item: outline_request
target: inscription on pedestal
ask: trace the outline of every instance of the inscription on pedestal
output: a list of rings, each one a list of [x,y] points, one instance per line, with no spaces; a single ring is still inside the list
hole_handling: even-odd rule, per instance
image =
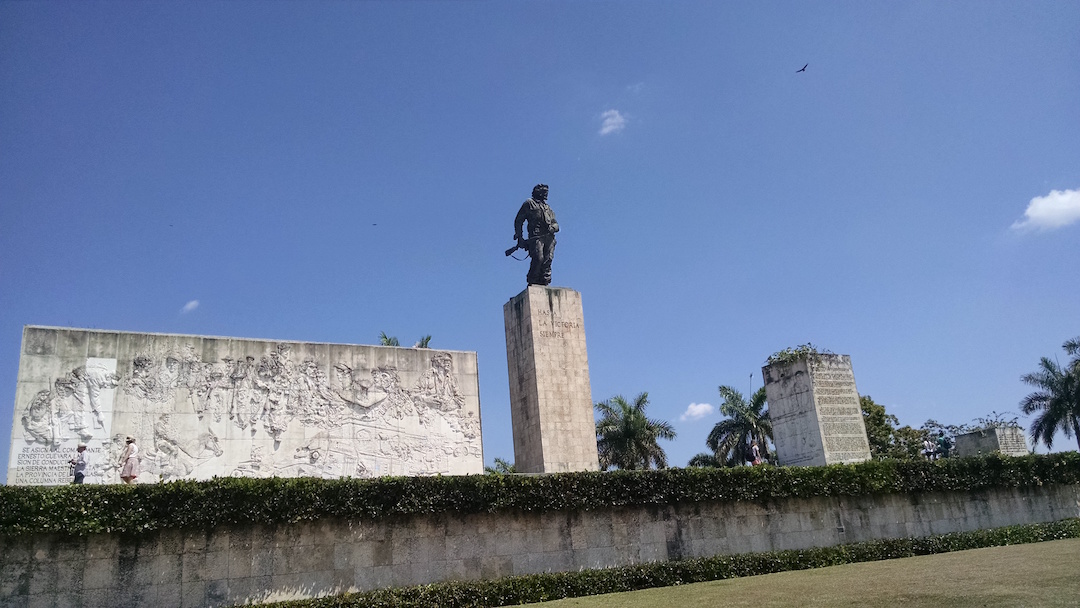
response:
[[[857,391],[849,357],[840,355],[820,355],[809,361],[805,360],[763,367],[763,372],[779,462],[783,465],[821,465],[845,462],[859,462],[869,459],[869,449]]]

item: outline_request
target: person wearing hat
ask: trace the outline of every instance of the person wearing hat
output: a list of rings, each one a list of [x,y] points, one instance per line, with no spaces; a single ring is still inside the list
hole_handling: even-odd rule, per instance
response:
[[[139,464],[138,449],[134,437],[128,436],[126,439],[126,446],[121,455],[118,463],[121,469],[120,476],[124,483],[128,484],[132,483],[139,473]]]
[[[72,470],[74,477],[73,484],[83,484],[84,480],[87,463],[86,458],[86,452],[87,446],[83,443],[79,443],[77,447],[77,455],[68,462],[72,465]]]

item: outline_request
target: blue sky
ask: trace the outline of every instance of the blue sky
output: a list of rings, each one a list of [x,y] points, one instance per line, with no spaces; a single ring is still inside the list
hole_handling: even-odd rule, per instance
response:
[[[1080,332],[1080,8],[1076,2],[733,3],[689,2],[228,2],[222,3],[0,2],[0,388],[0,428],[10,429],[22,326],[32,324],[321,342],[374,343],[382,330],[408,344],[430,333],[433,347],[478,351],[485,460],[513,457],[501,305],[523,289],[527,264],[503,258],[517,209],[536,182],[546,182],[561,227],[553,283],[582,292],[594,400],[649,391],[652,415],[674,422],[679,438],[665,445],[672,464],[685,465],[717,420],[717,386],[760,387],[762,363],[771,352],[806,342],[852,357],[857,385],[906,424],[967,422],[993,411],[1013,411],[1029,389],[1018,379]],[[7,462],[9,434],[3,430],[0,458]],[[1061,436],[1054,448],[1075,448]]]

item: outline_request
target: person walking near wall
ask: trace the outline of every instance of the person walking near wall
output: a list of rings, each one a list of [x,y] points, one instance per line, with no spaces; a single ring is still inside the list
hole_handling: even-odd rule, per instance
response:
[[[126,439],[126,446],[120,457],[119,464],[121,470],[120,477],[126,484],[132,483],[139,473],[139,465],[138,448],[136,444],[136,440],[132,437],[128,436]]]
[[[87,465],[86,456],[86,444],[80,443],[77,447],[77,455],[68,462],[72,465],[72,471],[74,478],[73,484],[83,484]]]
[[[754,466],[762,464],[760,453],[760,449],[755,439],[751,444],[752,464]]]

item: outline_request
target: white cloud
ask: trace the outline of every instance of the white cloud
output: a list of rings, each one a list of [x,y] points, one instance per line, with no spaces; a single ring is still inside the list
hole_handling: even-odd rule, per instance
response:
[[[1023,219],[1016,222],[1010,227],[1014,230],[1048,230],[1065,226],[1080,220],[1080,189],[1075,190],[1052,190],[1048,195],[1031,199],[1025,212]]]
[[[639,94],[643,90],[644,86],[644,82],[639,82],[628,86],[627,89],[630,92],[634,94]]]
[[[618,110],[612,109],[606,111],[601,114],[602,124],[599,133],[601,136],[621,131],[625,128],[627,120]]]
[[[691,403],[680,417],[680,421],[698,420],[712,413],[713,409],[712,405],[705,403],[698,404],[696,403]]]
[[[181,310],[181,314],[185,314],[190,312],[196,309],[199,305],[199,300],[191,300],[185,304]]]

